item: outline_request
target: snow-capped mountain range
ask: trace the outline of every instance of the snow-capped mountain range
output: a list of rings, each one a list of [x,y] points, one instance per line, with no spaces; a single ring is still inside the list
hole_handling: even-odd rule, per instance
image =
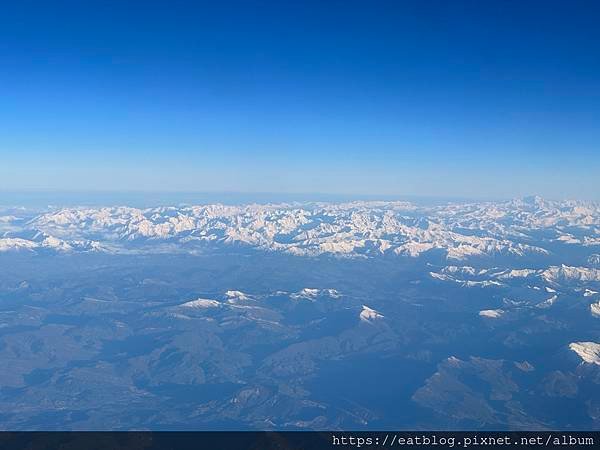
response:
[[[283,252],[294,255],[313,256],[325,254],[354,257],[393,255],[415,257],[437,250],[451,260],[464,260],[473,257],[506,255],[515,257],[548,255],[555,244],[574,245],[600,249],[600,207],[596,204],[572,201],[560,202],[546,201],[536,197],[504,202],[458,203],[427,207],[404,202],[368,202],[247,205],[241,206],[210,205],[140,209],[127,207],[83,208],[52,209],[35,215],[0,214],[0,251],[53,249],[57,251],[154,252],[192,252],[212,247],[237,245],[259,250]],[[600,262],[600,255],[589,255],[592,261]]]
[[[425,430],[455,424],[467,427],[538,429],[552,427],[600,429],[600,206],[589,203],[548,201],[530,198],[503,202],[457,203],[428,206],[403,202],[316,203],[182,206],[141,209],[129,207],[21,209],[0,209],[0,275],[0,316],[5,323],[0,338],[0,357],[13,368],[0,374],[0,384],[13,390],[0,401],[10,427],[24,430],[48,412],[63,414],[64,426],[78,429],[119,428],[126,424],[140,428],[188,424],[192,429],[230,422],[240,429],[319,429],[398,426],[407,416],[394,416],[399,404],[406,412],[418,404],[423,416],[410,423]],[[554,408],[539,408],[539,399],[553,403]],[[367,398],[355,393],[369,390],[376,394]],[[391,397],[395,401],[381,405],[377,399]]]

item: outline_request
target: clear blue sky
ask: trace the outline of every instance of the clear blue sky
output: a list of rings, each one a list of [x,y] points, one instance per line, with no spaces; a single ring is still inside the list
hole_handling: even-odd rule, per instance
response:
[[[211,2],[189,1],[24,1],[4,2],[0,16],[0,190],[32,189],[273,192],[501,197],[537,194],[549,197],[600,198],[600,3],[595,1],[419,1]]]

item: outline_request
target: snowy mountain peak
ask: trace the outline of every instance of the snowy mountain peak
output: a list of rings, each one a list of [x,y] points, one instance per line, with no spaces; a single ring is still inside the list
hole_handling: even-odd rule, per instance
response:
[[[570,344],[569,348],[573,351],[586,363],[600,365],[600,344],[593,342],[576,342]]]
[[[359,315],[361,321],[369,323],[384,318],[384,316],[375,310],[363,304],[362,309],[362,310]]]

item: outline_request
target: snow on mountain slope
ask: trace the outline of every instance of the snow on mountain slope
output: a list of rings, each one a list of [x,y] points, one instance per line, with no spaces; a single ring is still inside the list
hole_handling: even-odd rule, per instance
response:
[[[592,316],[600,318],[600,301],[597,302],[590,305],[590,311],[592,315]]]
[[[227,298],[227,301],[231,303],[241,302],[245,302],[251,299],[251,296],[240,291],[234,290],[230,290],[224,293]]]
[[[479,316],[489,318],[500,318],[504,313],[504,311],[500,309],[496,309],[494,310],[483,310],[479,312]]]
[[[553,266],[544,271],[541,275],[543,279],[551,283],[570,282],[574,281],[591,282],[600,282],[600,269],[580,267],[571,267],[564,265],[559,267]]]
[[[218,308],[222,306],[220,302],[210,299],[202,299],[200,298],[195,300],[189,301],[179,306],[186,308],[200,309],[211,308]]]
[[[298,292],[290,294],[290,298],[297,300],[304,300],[315,301],[319,297],[326,297],[334,299],[338,299],[342,296],[334,289],[320,289],[308,288],[304,288]]]
[[[586,363],[600,365],[600,344],[593,342],[576,342],[570,344],[569,348],[573,351]]]
[[[363,305],[362,310],[359,315],[361,321],[370,323],[376,320],[381,319],[384,317],[384,316],[375,310],[365,305]]]
[[[50,236],[39,235],[36,239],[12,238],[0,238],[0,252],[16,251],[29,250],[27,251],[44,250],[49,250],[59,252],[90,251],[99,251],[103,250],[102,246],[97,242],[81,240],[76,240],[69,242]]]
[[[38,243],[29,240],[18,238],[2,238],[0,241],[0,252],[16,251],[21,250],[32,250],[39,247]]]

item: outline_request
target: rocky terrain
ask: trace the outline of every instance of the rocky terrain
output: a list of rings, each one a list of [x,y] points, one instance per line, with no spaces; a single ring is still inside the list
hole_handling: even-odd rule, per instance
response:
[[[427,206],[398,202],[370,202],[234,206],[214,205],[139,209],[127,207],[26,209],[9,207],[0,211],[0,355],[4,368],[0,373],[0,429],[600,429],[600,208],[595,204],[527,199],[493,203],[462,203]]]

